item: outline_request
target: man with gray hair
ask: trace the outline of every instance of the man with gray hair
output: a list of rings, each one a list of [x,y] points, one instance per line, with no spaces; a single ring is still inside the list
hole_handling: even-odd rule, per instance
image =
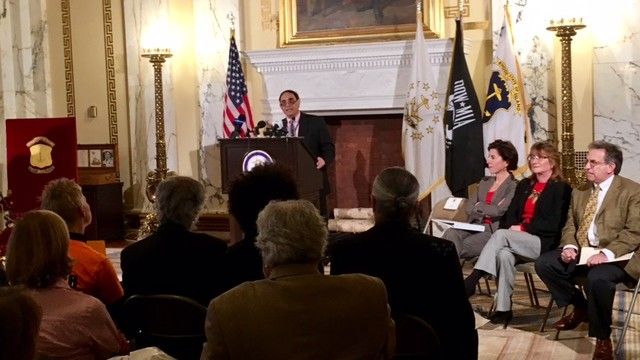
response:
[[[417,179],[411,173],[400,167],[391,167],[382,171],[374,180],[371,197],[376,225],[367,231],[344,238],[331,244],[328,250],[331,261],[331,274],[361,273],[381,278],[387,287],[393,316],[408,314],[421,318],[432,327],[438,338],[440,349],[434,349],[432,358],[463,359],[476,359],[478,355],[478,338],[473,311],[465,294],[462,274],[455,246],[452,242],[423,234],[410,225],[410,220],[417,208],[419,185]]]
[[[217,297],[209,305],[205,326],[207,341],[201,359],[285,359],[294,358],[317,359],[338,359],[351,358],[374,359],[392,356],[395,340],[393,322],[390,317],[384,284],[378,279],[361,274],[326,276],[318,272],[318,263],[323,255],[327,237],[327,228],[317,209],[308,200],[290,200],[279,202],[271,202],[260,212],[257,222],[258,231],[257,244],[263,260],[263,269],[267,279],[244,283]]]
[[[65,221],[70,235],[69,250],[69,257],[74,261],[70,276],[74,278],[75,288],[102,301],[106,305],[113,305],[123,297],[124,293],[112,264],[107,257],[87,245],[87,239],[85,235],[85,229],[92,221],[92,213],[80,186],[75,181],[65,178],[60,178],[51,181],[45,185],[41,197],[41,209],[49,210],[57,214]]]
[[[219,294],[223,286],[222,264],[226,245],[224,241],[208,235],[190,231],[204,203],[204,186],[192,178],[181,176],[174,176],[166,179],[157,187],[155,207],[160,225],[155,233],[123,249],[121,256],[121,265],[123,273],[123,286],[127,296],[137,294],[171,294],[189,297],[206,306],[212,298]]]

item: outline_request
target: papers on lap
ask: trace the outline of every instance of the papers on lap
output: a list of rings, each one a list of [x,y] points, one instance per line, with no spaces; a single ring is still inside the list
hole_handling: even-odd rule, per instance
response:
[[[480,224],[474,224],[462,222],[452,221],[450,220],[432,219],[432,221],[442,223],[450,226],[455,229],[458,229],[470,231],[481,232],[485,231],[485,226]]]
[[[601,249],[597,248],[589,247],[582,247],[580,251],[580,257],[578,265],[586,265],[588,259],[592,256],[600,253]],[[612,262],[625,261],[630,260],[634,253],[632,252],[621,256],[606,262]]]

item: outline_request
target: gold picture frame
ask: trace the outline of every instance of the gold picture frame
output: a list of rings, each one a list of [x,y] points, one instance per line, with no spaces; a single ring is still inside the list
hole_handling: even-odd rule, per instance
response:
[[[352,0],[348,2],[341,0],[280,0],[279,17],[279,46],[283,47],[299,45],[323,44],[409,39],[415,37],[416,17],[415,0],[397,0],[384,3],[384,7],[374,5],[373,0]],[[444,16],[442,0],[423,0],[423,22],[425,29],[425,38],[437,38],[443,33],[444,25]]]

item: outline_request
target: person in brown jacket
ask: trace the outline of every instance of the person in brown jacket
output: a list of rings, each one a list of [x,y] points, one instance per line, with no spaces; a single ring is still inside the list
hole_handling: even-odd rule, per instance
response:
[[[621,169],[623,157],[620,149],[615,145],[602,141],[596,141],[590,144],[585,167],[586,178],[589,182],[586,186],[573,192],[568,218],[562,234],[560,247],[541,255],[536,262],[536,271],[550,290],[553,298],[560,308],[572,304],[574,308],[573,312],[559,320],[554,326],[560,330],[568,330],[576,328],[580,323],[588,319],[589,323],[589,336],[597,338],[593,359],[613,359],[611,339],[612,307],[617,283],[635,283],[640,275],[640,255],[638,251],[640,244],[640,184],[618,175]],[[597,250],[596,254],[589,257],[584,265],[578,265],[581,251],[589,247]],[[573,282],[575,277],[586,277],[586,299]],[[637,252],[629,261],[611,261],[630,252]]]
[[[291,200],[279,202],[272,202],[261,211],[257,221],[258,229],[257,246],[261,253],[266,279],[244,283],[215,298],[209,305],[205,325],[207,340],[201,359],[344,359],[348,358],[369,359],[389,358],[393,354],[395,338],[385,287],[380,279],[360,274],[334,276],[324,275],[319,272],[318,265],[326,245],[327,229],[323,219],[313,205],[305,200]]]

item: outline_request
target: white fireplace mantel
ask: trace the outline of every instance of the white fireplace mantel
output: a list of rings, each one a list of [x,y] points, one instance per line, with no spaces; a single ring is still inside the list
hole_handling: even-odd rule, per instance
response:
[[[413,40],[374,43],[339,45],[255,51],[249,51],[245,53],[250,62],[263,77],[265,99],[261,99],[263,107],[262,119],[271,120],[281,118],[281,113],[278,103],[278,96],[284,89],[292,89],[298,92],[302,100],[301,110],[320,115],[340,115],[394,113],[402,113],[411,69]],[[444,94],[449,73],[453,45],[451,39],[427,40],[427,47],[439,93]]]

